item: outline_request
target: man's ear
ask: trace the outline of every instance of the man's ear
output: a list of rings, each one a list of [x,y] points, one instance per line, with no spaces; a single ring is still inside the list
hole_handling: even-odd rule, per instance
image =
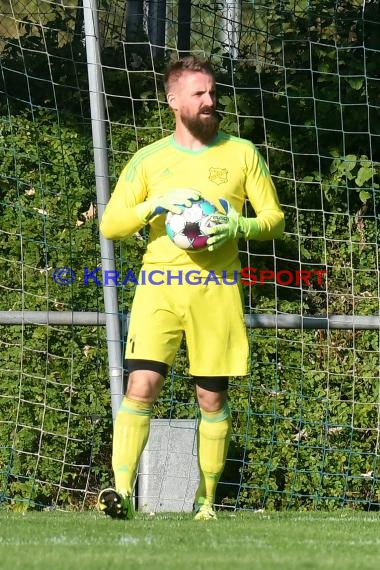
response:
[[[168,92],[167,97],[167,99],[168,103],[172,110],[177,110],[176,101],[176,97],[174,92]]]

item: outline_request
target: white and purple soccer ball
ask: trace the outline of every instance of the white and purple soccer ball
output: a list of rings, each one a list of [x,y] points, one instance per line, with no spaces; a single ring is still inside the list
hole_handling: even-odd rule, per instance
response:
[[[212,217],[217,211],[216,207],[210,202],[202,198],[193,202],[190,207],[183,207],[182,212],[178,214],[167,212],[165,224],[167,233],[172,242],[180,248],[185,250],[196,251],[201,251],[207,247],[208,234],[206,233],[207,229],[213,226],[217,223]]]

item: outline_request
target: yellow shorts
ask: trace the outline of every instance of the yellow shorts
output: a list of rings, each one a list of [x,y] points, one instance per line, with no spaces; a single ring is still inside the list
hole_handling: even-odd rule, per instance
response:
[[[157,361],[172,365],[184,334],[185,335],[190,366],[189,371],[192,376],[239,376],[248,374],[248,343],[243,311],[240,284],[230,285],[212,282],[205,284],[192,284],[185,282],[179,283],[175,281],[169,284],[164,279],[155,279],[158,284],[147,282],[137,286],[131,312],[126,351],[126,359],[143,359]]]

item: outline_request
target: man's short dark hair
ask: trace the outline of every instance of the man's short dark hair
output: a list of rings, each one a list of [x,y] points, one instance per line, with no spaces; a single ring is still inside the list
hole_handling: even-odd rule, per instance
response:
[[[168,93],[172,84],[176,82],[181,76],[183,72],[188,71],[200,72],[205,73],[214,77],[214,70],[210,61],[193,55],[189,55],[170,63],[167,68],[164,77],[164,81],[165,93]]]

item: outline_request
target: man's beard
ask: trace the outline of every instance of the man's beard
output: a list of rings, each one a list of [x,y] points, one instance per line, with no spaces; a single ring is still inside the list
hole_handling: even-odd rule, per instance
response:
[[[195,117],[189,117],[181,114],[181,118],[182,122],[192,135],[204,144],[208,144],[213,140],[217,133],[219,124],[219,120],[217,115],[213,109],[208,108],[211,114],[207,116],[199,116],[200,114]],[[205,109],[201,110],[205,112]]]

